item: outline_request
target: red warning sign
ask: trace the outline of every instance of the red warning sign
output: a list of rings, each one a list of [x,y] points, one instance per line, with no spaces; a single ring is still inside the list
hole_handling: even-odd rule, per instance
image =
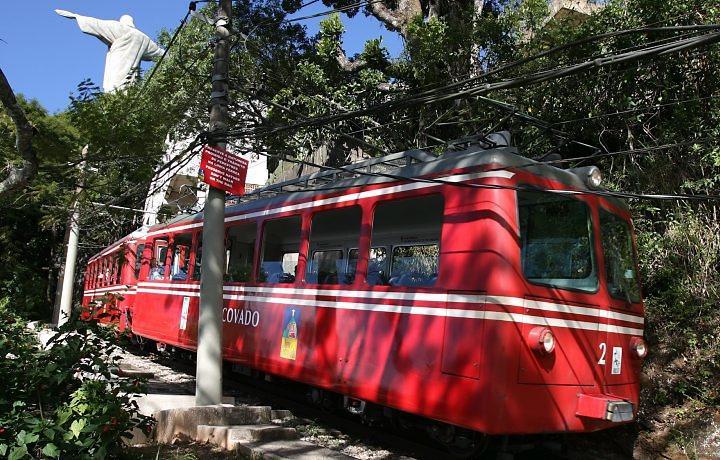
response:
[[[205,146],[202,151],[201,163],[198,177],[204,182],[212,186],[230,193],[234,195],[242,195],[244,191],[248,165],[248,160],[233,154],[219,147]]]

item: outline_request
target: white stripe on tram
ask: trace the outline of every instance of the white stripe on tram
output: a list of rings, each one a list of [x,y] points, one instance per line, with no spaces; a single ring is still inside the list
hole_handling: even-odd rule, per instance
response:
[[[325,289],[269,287],[224,286],[223,291],[246,293],[285,294],[292,295],[349,297],[392,300],[421,301],[447,303],[493,304],[570,314],[575,314],[635,323],[644,324],[643,317],[594,308],[526,299],[517,297],[463,294],[429,293],[387,292],[373,291],[345,291]],[[167,288],[169,284],[163,283],[141,283],[140,287],[149,286]],[[178,285],[177,287],[199,290],[199,285]]]
[[[225,218],[225,223],[241,220],[245,220],[320,206],[354,201],[374,197],[414,190],[438,187],[444,184],[435,182],[412,182],[405,184],[397,185],[361,192],[346,194],[341,196],[317,200],[291,205],[268,209],[251,213],[232,216]],[[448,182],[464,182],[477,179],[494,178],[511,179],[515,174],[509,171],[502,170],[496,171],[454,175],[436,178]],[[201,227],[204,222],[195,223],[168,228],[146,233],[147,237]]]
[[[123,287],[113,287],[99,288],[94,290],[90,290],[84,291],[83,296],[88,296],[100,294],[110,293],[127,294],[134,293],[138,289],[134,286],[127,286]]]
[[[194,297],[200,297],[200,291],[181,291],[166,289],[148,289],[140,287],[137,292],[140,293],[161,294],[165,294],[181,296]]]
[[[253,296],[254,295],[224,293],[223,300],[238,300],[261,303],[286,304],[321,308],[421,315],[428,316],[451,317],[516,322],[623,334],[642,335],[642,329],[633,328],[602,323],[556,318],[550,318],[521,313],[416,306],[321,300],[304,298]],[[462,300],[452,299],[448,303],[458,301],[483,305],[487,303],[503,306],[521,307],[536,310],[622,320],[642,324],[644,318],[597,309],[545,302],[535,301],[512,297],[472,295],[461,295]],[[383,298],[382,294],[393,294],[406,300],[428,300],[432,296],[437,302],[442,297],[449,299],[455,295],[423,293],[387,293],[364,291],[343,291],[342,296],[354,296],[352,292],[358,292],[372,298]],[[274,293],[306,293],[314,291],[334,292],[336,296],[339,291],[309,289],[305,290],[289,288],[246,288],[238,286],[230,286],[234,292],[264,292],[277,291]],[[200,293],[196,290],[152,289],[141,287],[137,292],[195,297],[199,297]],[[163,285],[160,283],[143,283],[142,286],[153,285]],[[484,300],[470,302],[467,297]]]

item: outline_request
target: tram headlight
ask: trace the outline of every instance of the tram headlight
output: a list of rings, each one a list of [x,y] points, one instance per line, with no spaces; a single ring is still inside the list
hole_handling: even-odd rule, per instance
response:
[[[593,166],[588,169],[586,181],[589,187],[594,188],[598,188],[602,181],[602,175],[600,169],[594,166]]]
[[[648,350],[647,346],[645,342],[642,338],[638,337],[632,337],[630,344],[631,349],[633,352],[633,356],[639,359],[643,359],[647,356]]]
[[[602,174],[600,170],[597,166],[588,166],[584,167],[572,168],[568,170],[578,176],[585,184],[587,186],[592,189],[596,189],[599,188],[602,182]]]
[[[542,354],[550,354],[554,351],[555,345],[555,340],[554,335],[549,328],[540,326],[531,329],[528,335],[528,345],[536,352]]]

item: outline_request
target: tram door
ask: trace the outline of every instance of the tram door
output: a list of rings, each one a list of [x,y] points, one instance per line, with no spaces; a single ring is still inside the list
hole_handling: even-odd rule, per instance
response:
[[[447,374],[478,379],[480,375],[480,365],[483,351],[482,342],[484,324],[483,317],[485,304],[477,301],[484,296],[477,292],[450,291],[448,295],[448,301],[446,305],[446,312],[442,356],[442,372]]]

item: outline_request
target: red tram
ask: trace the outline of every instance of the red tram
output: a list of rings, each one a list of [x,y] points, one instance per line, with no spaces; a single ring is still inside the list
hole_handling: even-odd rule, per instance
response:
[[[85,272],[83,285],[84,289],[82,301],[83,313],[84,318],[94,318],[103,323],[117,323],[121,332],[129,329],[132,307],[137,287],[137,281],[141,265],[141,258],[144,245],[138,241],[144,239],[145,233],[142,229],[134,232],[109,246],[99,253],[89,259]]]
[[[591,192],[600,184],[596,167],[565,170],[524,158],[512,147],[473,145],[437,156],[419,150],[360,162],[341,171],[319,173],[261,189],[226,209],[226,261],[222,347],[228,361],[340,395],[353,412],[382,406],[381,413],[413,414],[453,428],[491,434],[594,431],[633,420],[638,408],[640,366],[647,351],[643,338],[643,315],[630,213],[621,200]],[[129,258],[128,280],[138,279],[134,296],[129,295],[132,333],[187,350],[196,349],[203,220],[199,214],[147,229],[146,234],[130,238],[126,255],[143,254],[140,266]],[[91,261],[88,271],[91,280],[104,258],[119,246],[118,242]],[[109,288],[89,285],[90,296]]]

